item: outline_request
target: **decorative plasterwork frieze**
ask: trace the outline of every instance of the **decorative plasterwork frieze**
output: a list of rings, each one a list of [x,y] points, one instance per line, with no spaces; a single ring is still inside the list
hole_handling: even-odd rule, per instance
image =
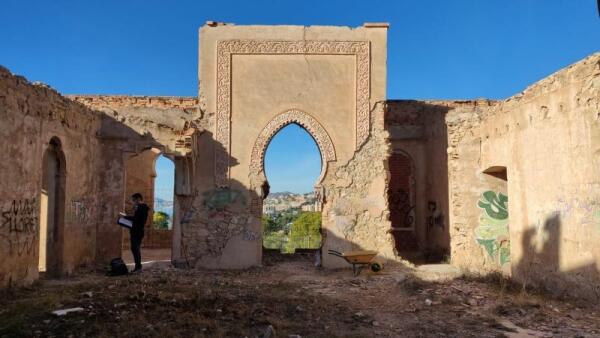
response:
[[[370,45],[368,41],[317,41],[309,40],[287,41],[261,40],[225,40],[217,42],[216,106],[215,139],[220,145],[215,153],[215,182],[217,186],[227,186],[229,175],[229,162],[231,146],[231,95],[232,55],[239,54],[258,55],[262,54],[281,55],[297,54],[312,55],[354,55],[356,59],[356,118],[355,145],[358,149],[368,137],[370,130]]]

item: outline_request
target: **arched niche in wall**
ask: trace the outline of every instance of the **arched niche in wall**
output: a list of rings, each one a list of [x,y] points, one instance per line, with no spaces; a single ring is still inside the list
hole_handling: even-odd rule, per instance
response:
[[[395,150],[388,159],[388,166],[390,174],[390,179],[387,192],[389,209],[390,213],[391,231],[394,237],[396,251],[399,253],[416,251],[419,247],[416,232],[416,198],[415,173],[415,165],[411,156],[407,153],[401,150]]]
[[[53,137],[48,143],[43,155],[42,166],[42,185],[40,195],[39,239],[39,271],[53,277],[60,275],[62,267],[64,240],[65,205],[66,183],[66,158],[62,148],[62,143],[58,137]]]
[[[143,261],[145,253],[150,254],[154,259],[165,260],[171,259],[175,241],[173,234],[179,227],[178,209],[175,198],[175,182],[176,164],[171,154],[164,154],[164,147],[149,147],[129,157],[125,162],[125,197],[124,210],[131,215],[134,211],[130,198],[135,193],[140,193],[149,207],[150,211],[145,227],[145,234],[142,244],[144,248],[142,255]],[[124,229],[123,233],[122,244],[123,258],[127,261],[131,261],[129,230]]]

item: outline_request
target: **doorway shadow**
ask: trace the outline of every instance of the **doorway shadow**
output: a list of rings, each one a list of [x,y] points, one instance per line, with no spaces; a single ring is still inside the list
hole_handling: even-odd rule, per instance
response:
[[[389,134],[389,141],[392,155],[388,159],[387,167],[390,181],[403,185],[400,190],[389,189],[388,194],[388,204],[392,226],[390,232],[394,235],[396,252],[401,257],[415,264],[436,263],[449,261],[450,248],[448,184],[448,137],[445,119],[447,114],[461,104],[455,102],[404,100],[387,100],[385,112],[385,127]],[[410,160],[412,168],[399,160],[392,154],[405,154]]]

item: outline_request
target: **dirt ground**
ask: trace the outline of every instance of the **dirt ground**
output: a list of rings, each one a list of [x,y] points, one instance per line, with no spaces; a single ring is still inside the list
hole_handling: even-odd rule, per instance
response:
[[[462,277],[459,272],[446,265],[436,265],[411,268],[404,266],[387,266],[378,274],[364,270],[359,277],[353,277],[350,270],[327,271],[314,268],[310,257],[298,258],[269,257],[264,267],[240,271],[213,271],[176,269],[164,264],[147,265],[141,274],[109,278],[100,272],[81,273],[68,279],[39,281],[31,287],[6,290],[0,294],[0,337],[159,337],[391,337],[600,337],[600,310],[597,305],[578,301],[559,300],[521,290],[498,278],[477,279]],[[83,310],[57,317],[51,311],[79,307]]]
[[[145,264],[152,262],[159,261],[170,261],[171,257],[171,248],[157,249],[148,249],[144,248],[142,251],[142,263]],[[133,255],[129,249],[124,249],[121,256],[125,263],[129,265],[133,265],[134,263]]]

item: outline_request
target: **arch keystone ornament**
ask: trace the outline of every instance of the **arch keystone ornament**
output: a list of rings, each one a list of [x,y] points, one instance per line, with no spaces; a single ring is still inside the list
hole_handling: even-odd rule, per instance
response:
[[[252,149],[250,164],[250,179],[251,185],[255,188],[260,187],[263,183],[267,181],[264,169],[264,158],[266,150],[272,138],[284,127],[290,124],[295,123],[304,128],[313,138],[317,144],[321,155],[321,173],[317,182],[317,187],[321,183],[326,173],[328,163],[332,161],[336,161],[336,155],[333,143],[329,135],[320,123],[312,116],[300,110],[292,109],[279,114],[268,123],[259,134]]]
[[[355,149],[359,148],[368,138],[370,130],[370,41],[334,41],[300,40],[289,41],[285,40],[222,40],[217,42],[216,109],[215,136],[216,141],[222,145],[222,149],[215,150],[215,184],[219,187],[228,187],[230,166],[229,161],[231,149],[231,96],[232,56],[237,54],[256,55],[350,55],[355,57],[356,66],[355,71],[356,75],[355,88],[356,97],[355,102],[356,111],[355,124]]]

